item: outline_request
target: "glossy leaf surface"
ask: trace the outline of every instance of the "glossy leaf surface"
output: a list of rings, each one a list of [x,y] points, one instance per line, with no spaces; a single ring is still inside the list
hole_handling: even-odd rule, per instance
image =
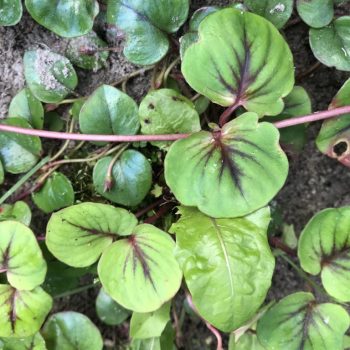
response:
[[[22,16],[22,4],[21,0],[0,0],[0,26],[9,26],[17,24],[20,20]]]
[[[4,338],[0,339],[0,349],[3,350],[47,350],[45,342],[43,338],[40,334],[41,333],[38,333],[33,336],[28,337],[24,338]],[[3,342],[3,345],[1,346],[1,342]]]
[[[298,13],[302,20],[311,27],[315,28],[319,28],[327,26],[331,22],[333,18],[334,13],[333,4],[333,0],[297,0],[296,3]]]
[[[30,207],[25,202],[21,201],[17,201],[16,203],[12,204],[2,204],[0,207],[0,221],[10,220],[14,221],[18,221],[24,224],[24,225],[29,226],[31,221],[32,215]]]

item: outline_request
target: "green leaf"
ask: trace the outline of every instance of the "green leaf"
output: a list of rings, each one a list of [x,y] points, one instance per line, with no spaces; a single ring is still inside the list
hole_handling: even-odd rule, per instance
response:
[[[146,1],[128,0],[121,1],[119,0],[109,0],[107,10],[107,18],[109,23],[115,25],[125,33],[127,40],[124,49],[124,54],[128,60],[135,64],[142,65],[151,65],[161,60],[168,52],[169,46],[168,34],[175,33],[185,21],[188,15],[189,5],[189,0],[150,0]]]
[[[102,350],[103,346],[103,340],[99,331],[89,318],[82,314],[76,312],[69,311],[65,312],[62,312],[52,315],[46,323],[42,331],[42,334],[46,342],[48,349],[53,350]]]
[[[126,239],[118,240],[105,250],[98,264],[98,273],[101,283],[108,294],[120,304],[126,308],[138,312],[151,312],[156,310],[173,297],[180,287],[182,276],[181,271],[173,253],[175,247],[175,243],[169,235],[155,227],[147,224],[137,226],[133,231],[133,234]]]
[[[216,219],[205,215],[194,208],[180,207],[181,219],[172,226],[171,231],[176,233],[176,239],[177,245],[176,256],[183,270],[186,282],[197,310],[203,318],[224,332],[228,332],[236,329],[252,318],[264,300],[269,289],[274,268],[274,259],[267,241],[267,230],[270,219],[269,208],[264,208],[248,216],[234,219]]]
[[[27,172],[36,164],[42,151],[40,138],[38,137],[2,131],[0,134],[0,160],[5,170],[10,173],[17,174]],[[0,122],[2,124],[25,128],[31,128],[27,121],[21,118],[10,118]]]
[[[244,4],[248,7],[248,9],[257,14],[265,18],[274,24],[278,28],[282,28],[286,23],[290,17],[292,13],[293,9],[293,0],[244,0]]]
[[[138,111],[137,105],[133,99],[121,91],[111,86],[106,85],[102,85],[88,98],[81,109],[79,116],[80,129],[82,133],[93,134],[112,134],[131,135],[136,134],[139,128]]]
[[[188,133],[198,132],[201,129],[199,116],[194,105],[191,101],[174,90],[168,89],[160,89],[149,92],[142,101],[139,108],[139,115],[141,126],[141,132],[146,135],[157,134]],[[171,143],[167,142],[151,142],[152,144],[161,148],[166,148]]]
[[[311,28],[309,33],[310,41],[310,46],[316,58],[322,63],[327,66],[336,68],[337,70],[350,71],[350,39],[349,41],[350,33],[350,16],[344,16],[334,20],[334,21],[327,26],[319,29]]]
[[[202,114],[208,109],[210,102],[205,96],[200,96],[199,98],[195,100],[194,104],[198,114],[200,115]]]
[[[147,313],[140,313],[134,312],[131,318],[130,325],[130,336],[134,339],[143,339],[160,337],[170,319],[170,303],[166,303],[159,309],[153,312]]]
[[[61,117],[57,112],[53,111],[45,113],[45,124],[44,122],[45,129],[46,129],[50,131],[61,131],[64,129],[65,123]]]
[[[343,350],[343,337],[350,324],[349,316],[345,309],[338,305],[329,303],[317,304],[313,295],[309,293],[301,292],[289,295],[268,310],[258,323],[257,331],[258,339],[267,350],[283,349],[294,350]]]
[[[106,178],[109,166],[113,158],[112,156],[102,158],[95,165],[93,173],[93,181],[96,191],[106,198],[113,202],[127,206],[134,206],[140,204],[149,191],[152,185],[152,169],[150,164],[146,157],[140,152],[133,150],[126,150],[121,154],[119,158],[114,164],[112,170],[112,187],[108,189],[106,187]]]
[[[45,342],[43,338],[40,334],[41,333],[38,333],[33,336],[28,337],[24,338],[6,338],[0,339],[0,349],[3,350],[47,350]],[[1,347],[1,341],[4,343],[3,347]]]
[[[130,235],[133,231],[137,223],[136,217],[125,209],[119,208],[104,204],[85,202],[61,210],[53,214],[50,219],[47,226],[46,243],[49,250],[56,258],[70,266],[77,267],[86,267],[91,265],[97,261],[101,254],[118,236]]]
[[[283,110],[283,98],[291,91],[294,84],[294,72],[292,55],[287,44],[279,32],[270,22],[259,16],[250,13],[228,8],[212,14],[204,19],[199,28],[199,40],[188,48],[184,55],[182,65],[182,72],[186,79],[193,89],[207,97],[212,101],[223,106],[243,106],[249,111],[253,111],[261,115],[277,115]]]
[[[31,336],[38,332],[42,325],[52,306],[52,299],[42,288],[38,287],[30,291],[20,291],[15,289],[8,285],[0,285],[0,312],[1,316],[0,321],[0,337],[11,337],[22,338]]]
[[[17,24],[21,19],[23,10],[22,8],[22,4],[21,0],[0,0],[0,26],[11,26]]]
[[[32,231],[22,223],[14,221],[5,221],[0,223],[0,253],[0,272],[5,272],[9,283],[15,288],[22,290],[30,290],[43,283],[47,268],[37,241]]]
[[[162,348],[161,347],[160,338],[156,337],[158,338],[140,339],[136,339],[132,341],[131,346],[131,350],[163,350]],[[168,350],[169,349],[164,349],[164,350]]]
[[[26,7],[31,16],[40,24],[60,36],[70,38],[84,35],[92,30],[94,20],[99,11],[98,1],[94,0],[25,0]]]
[[[319,28],[327,26],[331,22],[333,18],[334,13],[333,4],[333,0],[297,0],[296,3],[298,13],[302,20],[311,27],[315,28]]]
[[[97,314],[101,321],[108,325],[118,325],[122,323],[131,315],[130,311],[124,308],[116,302],[101,288],[101,289],[96,299],[96,310]]]
[[[37,192],[33,193],[32,198],[37,207],[45,213],[50,213],[57,210],[68,206],[73,204],[75,199],[74,190],[70,181],[64,174],[56,172],[47,179],[44,184],[42,188]]]
[[[298,254],[302,268],[307,272],[313,275],[321,274],[322,283],[328,294],[341,301],[350,301],[350,207],[341,207],[343,208],[326,209],[318,213],[311,219],[302,232],[299,241]]]
[[[3,165],[1,161],[1,156],[0,158],[0,185],[4,183],[5,179],[5,171]]]
[[[11,205],[12,204],[2,204],[0,207],[0,221],[11,220],[20,222],[27,226],[29,226],[31,221],[32,215],[30,207],[25,202],[21,201],[17,201],[17,202]]]
[[[197,206],[200,211],[213,217],[232,217],[243,216],[256,210],[266,205],[280,189],[284,183],[288,172],[288,160],[278,144],[279,133],[271,123],[258,123],[258,116],[254,113],[246,113],[226,124],[221,130],[211,132],[201,131],[172,144],[165,159],[165,178],[168,185],[179,201],[185,206]]]
[[[26,51],[24,57],[24,72],[27,85],[35,97],[41,101],[48,103],[57,103],[63,100],[68,94],[74,90],[78,83],[78,79],[75,71],[71,63],[67,58],[49,50],[38,49],[31,51]]]
[[[228,350],[267,350],[261,344],[258,339],[256,334],[253,333],[248,330],[247,332],[242,335],[239,339],[237,343],[235,343],[235,338],[234,334],[231,334],[230,339],[229,347]]]
[[[66,55],[71,62],[75,65],[79,67],[84,69],[96,71],[104,67],[109,56],[109,51],[100,51],[108,46],[104,41],[99,38],[95,32],[91,31],[91,32],[83,36],[78,37],[70,40],[66,49]]]

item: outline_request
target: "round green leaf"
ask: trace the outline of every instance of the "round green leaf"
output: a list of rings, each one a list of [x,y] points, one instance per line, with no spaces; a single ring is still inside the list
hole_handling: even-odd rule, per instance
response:
[[[344,16],[335,20],[326,27],[318,29],[311,28],[309,33],[310,45],[314,55],[323,64],[330,67],[334,67],[339,70],[350,71],[350,16]]]
[[[165,178],[168,185],[179,201],[185,206],[196,206],[205,214],[215,217],[232,217],[243,216],[264,206],[271,200],[284,184],[288,171],[288,160],[278,144],[279,133],[271,123],[258,123],[258,116],[254,113],[246,113],[224,125],[221,130],[211,132],[203,131],[199,132],[172,144],[165,159]]]
[[[5,221],[0,223],[0,272],[6,272],[8,282],[15,288],[22,290],[30,290],[43,283],[47,268],[45,261],[36,239],[32,231],[22,223],[14,221]]]
[[[264,300],[269,289],[274,268],[274,259],[269,247],[266,233],[270,219],[269,208],[264,208],[248,216],[234,219],[216,219],[205,215],[194,208],[180,207],[181,219],[172,226],[171,231],[176,233],[177,246],[176,251],[176,256],[183,270],[186,282],[191,294],[196,308],[202,317],[215,326],[225,332],[229,332],[236,329],[252,318]]]
[[[300,292],[289,295],[283,299],[266,312],[263,317],[259,320],[257,330],[258,339],[267,350],[283,349],[294,350],[343,350],[343,337],[350,324],[349,316],[345,309],[338,305],[329,303],[317,304],[313,295],[309,293]]]
[[[333,0],[297,0],[296,3],[298,13],[302,20],[311,27],[315,28],[319,28],[327,26],[331,22],[333,18],[334,13],[333,4]]]
[[[3,350],[47,350],[45,342],[43,338],[40,334],[41,333],[38,333],[33,336],[28,337],[24,338],[4,338],[0,340],[0,349]],[[1,347],[1,340],[3,343],[3,347]]]
[[[294,84],[294,72],[292,55],[287,44],[279,32],[270,22],[259,16],[250,13],[228,8],[212,14],[204,19],[199,27],[199,40],[188,48],[184,55],[182,65],[182,72],[191,87],[214,102],[223,106],[238,105],[244,106],[247,110],[256,112],[261,116],[266,115],[275,115],[281,112],[283,108],[283,102],[282,98],[290,92]]]
[[[299,240],[298,254],[302,268],[307,272],[313,275],[321,274],[322,283],[327,292],[332,296],[342,301],[350,301],[350,207],[344,207],[336,209],[325,209],[314,216],[303,230]]]
[[[99,6],[97,0],[25,0],[25,2],[27,9],[30,14],[38,23],[62,37],[75,37],[84,35],[92,30],[94,20],[99,11]]]
[[[103,340],[99,331],[89,318],[82,314],[76,312],[69,311],[65,312],[62,312],[52,315],[46,323],[43,329],[42,334],[46,342],[48,349],[53,350],[102,350],[103,346]]]
[[[52,306],[52,299],[42,288],[38,287],[30,291],[20,291],[15,289],[8,285],[0,285],[0,337],[11,337],[22,338],[31,336],[38,332],[42,325]]]
[[[10,173],[17,174],[29,171],[37,162],[42,151],[40,138],[38,137],[2,131],[0,134],[0,160],[5,170]],[[0,122],[2,124],[25,128],[31,128],[27,121],[21,118],[10,118]]]
[[[128,60],[135,64],[142,65],[148,65],[153,64],[161,60],[168,52],[169,46],[168,34],[176,32],[188,17],[189,0],[171,0],[163,1],[153,0],[143,1],[127,0],[123,1],[115,0],[108,1],[107,16],[108,22],[115,25],[121,30],[125,32],[127,39],[124,49],[124,54]]]
[[[53,173],[45,182],[42,188],[37,192],[33,193],[32,198],[34,202],[42,211],[46,213],[50,213],[57,210],[68,206],[73,204],[75,199],[74,190],[70,181],[66,176],[61,173]]]
[[[140,204],[151,188],[152,182],[152,169],[150,164],[146,157],[140,152],[133,150],[126,150],[121,155],[118,160],[114,163],[112,171],[112,183],[111,188],[106,188],[106,177],[109,166],[113,158],[112,156],[102,158],[95,165],[93,173],[93,182],[97,192],[106,198],[113,202],[127,206],[134,206]]]
[[[39,49],[31,51],[26,51],[24,57],[24,72],[27,85],[35,97],[41,101],[49,103],[57,103],[63,100],[70,92],[74,90],[78,83],[78,79],[75,71],[69,60],[65,57],[48,50]]]
[[[32,215],[30,207],[25,202],[21,201],[18,201],[14,204],[2,204],[0,207],[0,221],[11,220],[20,222],[27,226],[29,226],[31,221]]]
[[[191,133],[199,131],[201,129],[199,116],[192,102],[191,101],[174,90],[168,89],[159,89],[148,93],[141,103],[139,109],[139,115],[141,126],[141,132],[144,134],[161,134],[184,133]],[[153,142],[151,143],[162,148],[168,146],[169,142]]]
[[[80,111],[79,118],[80,129],[82,133],[93,134],[112,134],[131,135],[136,134],[139,128],[138,111],[137,105],[133,99],[121,91],[111,86],[106,85],[102,85],[87,99]]]
[[[10,104],[8,113],[8,117],[20,117],[26,119],[31,126],[36,129],[42,129],[44,122],[44,111],[43,107],[41,103],[31,92],[28,88],[24,88],[13,98]]]
[[[102,253],[118,236],[130,235],[137,224],[136,217],[125,209],[119,208],[104,204],[85,202],[61,210],[53,214],[50,219],[47,226],[46,243],[49,250],[56,258],[70,266],[77,267],[84,267],[89,266],[96,262]]]
[[[122,323],[131,315],[130,311],[124,308],[116,302],[102,289],[101,289],[96,299],[96,310],[97,314],[101,321],[102,321],[108,325],[118,325]]]
[[[21,19],[23,10],[21,0],[0,0],[0,26],[9,26],[17,24]]]
[[[134,311],[143,313],[155,311],[174,296],[180,287],[182,276],[181,271],[173,253],[175,244],[171,237],[164,232],[151,225],[145,224],[137,226],[133,231],[133,234],[126,239],[119,240],[105,250],[98,264],[98,273],[101,283],[108,294],[120,304],[126,308]]]

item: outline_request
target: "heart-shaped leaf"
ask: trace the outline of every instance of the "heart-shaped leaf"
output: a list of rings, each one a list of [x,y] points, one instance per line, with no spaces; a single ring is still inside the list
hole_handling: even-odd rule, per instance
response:
[[[57,103],[63,100],[68,94],[74,90],[78,82],[76,73],[69,60],[65,57],[48,50],[38,49],[31,51],[26,51],[24,57],[24,72],[27,85],[35,97],[41,101],[48,103]]]
[[[329,303],[317,304],[313,295],[309,293],[299,292],[290,295],[284,298],[265,313],[263,317],[259,320],[257,330],[258,339],[267,350],[283,349],[294,350],[343,350],[343,337],[350,324],[349,316],[345,309],[338,305]]]
[[[17,24],[20,20],[22,16],[23,9],[22,8],[22,4],[21,0],[0,0],[0,26],[9,26]]]
[[[350,207],[344,207],[336,209],[325,209],[314,216],[305,227],[299,239],[298,254],[302,268],[307,272],[313,275],[321,274],[322,283],[327,292],[332,296],[341,301],[350,301]]]
[[[96,262],[104,250],[119,236],[131,235],[137,223],[136,217],[125,209],[119,208],[104,204],[85,202],[61,210],[53,214],[50,219],[47,226],[46,243],[49,250],[56,258],[70,266],[77,267],[84,267],[89,266]]]
[[[319,28],[327,26],[331,22],[333,18],[334,13],[333,4],[333,0],[297,0],[296,3],[298,13],[302,20],[311,27],[315,28]]]
[[[8,285],[0,285],[0,337],[11,337],[22,338],[31,336],[38,332],[44,321],[52,306],[52,299],[42,288],[38,287],[31,291],[20,291],[15,289]]]
[[[114,163],[111,174],[111,185],[106,186],[107,175],[109,166],[113,160],[111,156],[100,159],[95,165],[93,173],[93,181],[96,191],[106,198],[113,202],[127,206],[135,206],[142,202],[142,201],[150,190],[152,183],[152,169],[150,164],[146,157],[140,152],[133,150],[125,150],[120,156],[118,160]]]
[[[38,333],[33,336],[28,337],[24,338],[6,338],[0,339],[0,349],[3,350],[47,350],[45,342],[43,338],[40,334],[41,333]],[[1,347],[1,340],[3,343],[3,347]]]
[[[176,32],[188,17],[189,0],[152,0],[144,1],[126,0],[122,1],[118,0],[108,0],[107,16],[108,22],[115,25],[120,29],[125,32],[127,39],[124,54],[128,60],[135,64],[142,65],[148,65],[153,64],[161,60],[168,52],[169,46],[168,34]]]
[[[99,331],[89,318],[82,314],[76,312],[69,311],[65,312],[62,312],[52,315],[46,323],[43,329],[42,334],[46,342],[48,349],[53,350],[102,350],[103,346],[103,340]]]
[[[181,219],[172,226],[171,231],[176,233],[176,239],[177,243],[176,256],[183,270],[186,282],[196,307],[201,316],[216,327],[226,332],[236,329],[252,318],[264,300],[271,284],[271,280],[274,268],[274,259],[268,244],[266,232],[270,220],[269,209],[264,208],[248,216],[234,219],[216,219],[205,215],[194,208],[180,207]]]
[[[43,129],[44,119],[44,111],[43,107],[41,103],[31,92],[28,88],[24,88],[13,98],[10,104],[8,114],[10,118],[14,117],[18,117],[26,119],[30,125],[34,128],[39,129]]]
[[[212,14],[204,19],[199,27],[199,40],[188,48],[185,52],[182,64],[182,71],[187,81],[191,87],[214,102],[224,106],[244,106],[247,110],[256,112],[261,116],[266,115],[275,115],[281,112],[283,108],[283,98],[290,92],[294,84],[294,72],[292,55],[287,44],[279,32],[270,22],[259,16],[250,13],[228,8]]]
[[[22,290],[30,290],[43,283],[47,268],[37,241],[32,231],[22,223],[14,221],[5,221],[0,223],[0,272],[6,272],[8,282],[15,288]]]
[[[37,192],[33,193],[32,197],[35,204],[45,213],[50,213],[57,210],[68,206],[73,204],[75,199],[74,190],[70,181],[64,174],[60,173],[53,173],[46,181],[42,188]]]
[[[344,16],[336,19],[327,26],[319,29],[311,28],[309,33],[310,41],[310,46],[316,58],[322,63],[327,66],[336,68],[337,70],[350,71],[350,20],[350,16]]]
[[[98,1],[94,0],[25,0],[26,7],[31,16],[40,24],[62,37],[75,37],[84,35],[92,30],[94,19],[97,15],[99,11]]]
[[[232,217],[243,216],[264,206],[268,203],[284,184],[288,171],[288,160],[278,144],[279,133],[271,123],[258,123],[258,116],[254,113],[246,113],[224,125],[221,130],[211,132],[203,131],[194,134],[185,139],[179,140],[172,144],[165,159],[165,178],[167,183],[176,197],[185,206],[197,206],[202,212],[213,217]]]
[[[39,137],[17,134],[18,133],[4,132],[0,132],[0,159],[5,170],[10,173],[17,174],[29,171],[38,161],[42,149],[41,146],[41,142]],[[2,124],[26,128],[31,128],[27,121],[21,118],[10,118],[0,122]]]
[[[144,224],[136,227],[128,238],[117,241],[105,250],[98,264],[98,273],[101,283],[108,294],[120,304],[128,309],[142,313],[155,311],[174,296],[180,287],[182,276],[181,271],[173,253],[175,244],[171,237],[164,232],[151,225]]]
[[[17,201],[17,202],[11,205],[12,204],[2,204],[0,207],[0,221],[4,221],[9,220],[18,221],[22,223],[27,226],[29,226],[31,221],[32,215],[30,207],[25,202],[21,201]]]

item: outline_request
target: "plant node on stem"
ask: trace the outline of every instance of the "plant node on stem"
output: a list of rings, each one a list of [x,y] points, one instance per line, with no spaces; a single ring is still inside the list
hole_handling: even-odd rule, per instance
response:
[[[239,102],[235,102],[234,104],[227,108],[225,110],[221,115],[219,119],[219,124],[221,127],[225,124],[226,124],[229,118],[232,114],[240,105],[240,103]]]

